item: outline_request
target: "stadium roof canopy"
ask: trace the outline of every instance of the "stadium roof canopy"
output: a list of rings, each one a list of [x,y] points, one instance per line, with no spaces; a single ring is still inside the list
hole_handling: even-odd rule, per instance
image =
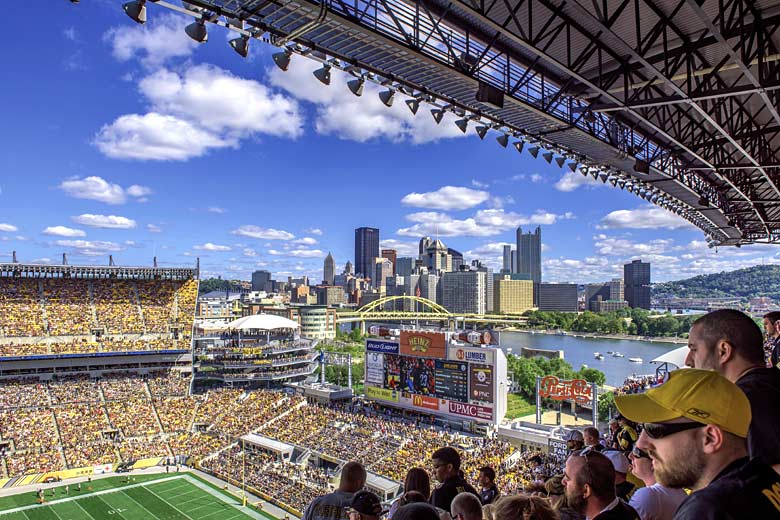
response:
[[[257,314],[255,315],[246,316],[230,322],[220,328],[222,329],[241,330],[266,330],[289,329],[295,329],[300,328],[300,323],[283,317],[269,314]]]
[[[683,346],[666,353],[653,359],[650,363],[659,364],[668,363],[676,366],[679,368],[685,368],[685,360],[688,354],[689,350],[687,346]]]
[[[284,49],[273,57],[279,68],[295,67],[299,55],[322,63],[316,75],[324,83],[330,83],[330,69],[338,67],[354,77],[349,88],[359,96],[366,81],[382,85],[381,100],[388,106],[401,95],[413,113],[426,104],[439,124],[456,118],[460,130],[474,129],[481,138],[491,134],[501,146],[532,154],[628,191],[649,202],[673,212],[704,230],[711,246],[780,241],[780,0],[354,0],[187,0],[182,7],[160,0],[154,4],[190,15],[201,23],[219,24],[241,34],[230,45],[245,56],[251,39],[261,39]]]

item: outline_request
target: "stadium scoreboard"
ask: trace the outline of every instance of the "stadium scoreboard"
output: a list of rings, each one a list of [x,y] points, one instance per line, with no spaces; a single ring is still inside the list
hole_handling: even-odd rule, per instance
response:
[[[447,332],[431,331],[403,330],[398,339],[378,339],[370,338],[366,340],[365,376],[365,394],[369,398],[390,406],[418,411],[457,420],[498,424],[506,414],[506,397],[508,389],[506,359],[501,349],[495,346],[472,346],[450,341]]]

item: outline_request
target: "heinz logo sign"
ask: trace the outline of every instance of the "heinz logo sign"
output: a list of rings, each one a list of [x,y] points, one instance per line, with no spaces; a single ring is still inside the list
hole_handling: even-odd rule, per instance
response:
[[[461,361],[465,361],[480,364],[487,364],[487,356],[486,352],[477,351],[471,350],[457,349],[456,354],[456,358]]]
[[[408,341],[412,352],[419,352],[424,353],[430,348],[431,342],[429,338],[422,336],[410,336]]]
[[[492,409],[487,407],[450,401],[448,403],[450,413],[471,418],[491,420],[492,418]]]

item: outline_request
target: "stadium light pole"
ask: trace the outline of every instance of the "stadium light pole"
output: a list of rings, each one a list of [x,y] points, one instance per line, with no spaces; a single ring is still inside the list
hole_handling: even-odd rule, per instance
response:
[[[246,440],[242,439],[242,502],[243,506],[247,505],[246,491],[245,480],[245,441]]]

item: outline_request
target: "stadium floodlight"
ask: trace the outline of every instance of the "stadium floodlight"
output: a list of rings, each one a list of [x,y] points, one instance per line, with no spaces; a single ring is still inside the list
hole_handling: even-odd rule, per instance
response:
[[[626,181],[624,179],[620,179],[618,182],[618,186],[619,185],[621,189],[625,189],[624,188],[626,184]]]
[[[586,165],[582,165],[580,168],[580,173],[584,176],[588,174],[589,172],[589,167]]]
[[[559,168],[563,168],[564,164],[565,164],[566,158],[564,157],[556,157],[555,160],[559,167]]]
[[[496,139],[496,141],[504,148],[508,147],[508,142],[509,136],[506,134],[500,134]]]
[[[464,118],[465,119],[456,120],[455,123],[458,128],[464,133],[466,133],[468,126],[468,119]]]
[[[543,154],[542,155],[545,161],[549,164],[552,162],[553,157],[553,153],[551,152],[547,152]]]
[[[576,172],[577,168],[577,163],[575,162],[571,162],[567,164],[567,166],[570,170],[572,172]]]
[[[331,66],[327,64],[324,64],[323,67],[314,71],[313,74],[319,81],[325,85],[330,85],[331,77]]]
[[[286,72],[288,69],[290,64],[292,52],[289,49],[285,48],[284,51],[276,53],[272,55],[272,59],[279,69]]]
[[[535,158],[537,158],[539,153],[540,148],[537,146],[533,146],[528,148],[528,152]]]
[[[237,53],[244,58],[247,58],[249,50],[249,37],[245,35],[240,36],[240,37],[230,40],[229,44],[235,51]]]
[[[513,143],[513,144],[516,149],[519,152],[517,153],[522,153],[524,146],[524,141],[520,140]]]
[[[146,0],[136,0],[123,4],[123,9],[129,18],[140,24],[145,24],[147,18],[146,5],[145,7]],[[73,3],[78,3],[78,0],[77,1]]]
[[[415,98],[411,98],[413,99],[409,99],[405,100],[406,105],[408,106],[411,112],[415,115],[419,109],[420,103],[420,101]]]
[[[444,115],[444,111],[442,110],[437,109],[433,109],[432,108],[431,113],[434,119],[437,124],[441,123],[442,120]]]
[[[486,126],[482,125],[484,126],[479,126],[475,128],[476,131],[480,138],[480,139],[484,139],[485,136],[490,127]]]
[[[390,90],[380,92],[379,97],[382,102],[385,106],[390,107],[393,105],[395,90],[389,89]]]
[[[356,96],[362,96],[365,80],[363,77],[354,80],[348,81],[347,85],[350,91]]]
[[[205,17],[201,17],[198,21],[194,22],[186,27],[185,32],[190,38],[199,43],[203,43],[207,42],[208,38],[208,31],[205,25],[206,20]]]

